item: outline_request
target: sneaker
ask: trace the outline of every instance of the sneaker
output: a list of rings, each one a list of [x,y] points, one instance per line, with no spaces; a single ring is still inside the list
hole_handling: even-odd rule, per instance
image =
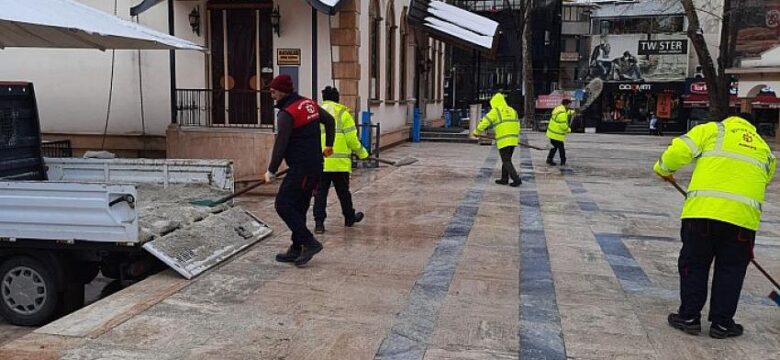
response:
[[[317,222],[315,225],[315,233],[318,234],[323,234],[325,231],[324,224],[321,222]]]
[[[549,159],[545,162],[549,165],[553,166],[558,165],[552,160]]]
[[[350,219],[345,219],[345,226],[347,227],[351,227],[356,223],[358,223],[362,221],[365,215],[361,212],[356,212],[354,216]]]
[[[504,179],[499,179],[495,180],[495,183],[501,185],[505,185],[509,184],[509,181]]]
[[[701,325],[700,318],[696,318],[686,319],[678,314],[673,313],[668,315],[668,321],[669,325],[684,332],[688,334],[694,335],[698,335],[701,331]]]
[[[515,187],[519,187],[522,183],[522,181],[516,181],[518,182],[513,182],[508,186]]]
[[[322,244],[315,239],[312,239],[310,245],[304,245],[300,254],[294,261],[294,262],[297,267],[301,267],[308,263],[316,254],[320,252],[323,248]]]
[[[736,323],[732,320],[729,324],[718,324],[713,322],[710,328],[710,332],[709,333],[710,337],[718,339],[724,339],[728,337],[737,337],[742,335],[744,330],[743,326]]]
[[[286,263],[294,262],[301,254],[301,247],[297,245],[291,245],[285,253],[281,253],[277,254],[275,258],[277,262],[281,262]]]

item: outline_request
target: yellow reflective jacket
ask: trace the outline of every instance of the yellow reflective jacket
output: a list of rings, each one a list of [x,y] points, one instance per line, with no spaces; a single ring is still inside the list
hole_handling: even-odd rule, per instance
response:
[[[361,159],[366,159],[369,155],[358,139],[356,125],[348,107],[332,101],[324,101],[321,107],[334,117],[335,123],[335,136],[333,148],[334,153],[330,157],[326,157],[324,163],[324,172],[351,172],[352,168],[352,160],[351,156],[353,152]],[[322,147],[325,148],[325,133],[324,126],[321,125],[321,139]]]
[[[695,166],[682,212],[681,218],[702,218],[722,221],[752,230],[759,229],[762,206],[765,196],[765,190],[774,175],[776,167],[776,159],[768,145],[756,132],[756,128],[746,120],[734,115],[721,122],[712,122],[694,127],[687,134],[675,139],[654,165],[654,172],[666,176],[671,174],[696,159]]]
[[[517,112],[507,104],[505,97],[500,93],[496,93],[490,101],[491,109],[480,122],[474,131],[474,135],[478,136],[485,131],[492,127],[495,129],[496,147],[500,149],[511,146],[518,146],[520,128],[520,124]]]
[[[569,124],[571,113],[564,105],[558,105],[553,111],[547,127],[546,136],[551,139],[564,142],[567,136],[571,131]]]

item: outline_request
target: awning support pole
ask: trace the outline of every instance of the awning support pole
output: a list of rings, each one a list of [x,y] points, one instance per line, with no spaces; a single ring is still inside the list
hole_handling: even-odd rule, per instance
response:
[[[170,95],[171,117],[171,123],[176,125],[177,121],[176,90],[176,59],[175,50],[171,49],[169,52],[170,74]],[[169,33],[171,36],[175,36],[174,25],[174,4],[173,0],[168,0],[168,21]]]

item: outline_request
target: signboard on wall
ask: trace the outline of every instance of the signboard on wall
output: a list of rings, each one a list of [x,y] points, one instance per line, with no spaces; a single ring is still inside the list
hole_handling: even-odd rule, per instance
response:
[[[631,34],[629,35],[601,35],[593,36],[591,40],[591,55],[589,59],[589,79],[598,77],[605,81],[652,81],[656,82],[671,81],[683,81],[687,78],[689,57],[689,51],[688,40],[685,34],[653,34],[651,39],[647,39],[648,35],[642,34]]]
[[[741,5],[744,9],[737,24],[737,41],[736,50],[739,57],[755,57],[777,45],[780,45],[780,0],[744,0]]]
[[[687,40],[640,40],[638,44],[638,55],[677,55],[688,54],[688,41]]]
[[[282,66],[301,66],[301,49],[281,48],[277,50],[277,65]]]

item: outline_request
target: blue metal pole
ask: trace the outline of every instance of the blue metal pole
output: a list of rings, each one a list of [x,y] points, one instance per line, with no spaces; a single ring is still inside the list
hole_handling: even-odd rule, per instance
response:
[[[417,143],[421,142],[420,141],[421,123],[420,116],[420,112],[419,108],[415,107],[414,110],[413,122],[412,137],[412,142]]]
[[[371,126],[371,115],[373,114],[367,111],[363,111],[361,114],[361,130],[360,134],[361,140],[363,147],[370,151],[371,147],[371,136],[370,132],[372,131]]]
[[[444,112],[445,118],[445,126],[446,128],[450,128],[452,125],[452,110],[445,110],[445,114]]]

